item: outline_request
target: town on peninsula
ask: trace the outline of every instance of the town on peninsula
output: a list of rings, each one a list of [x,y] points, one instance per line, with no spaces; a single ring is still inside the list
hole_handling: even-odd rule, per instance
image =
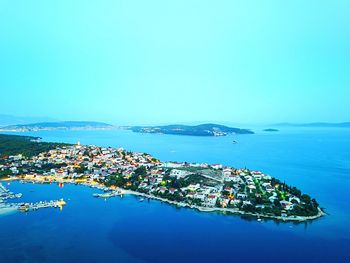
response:
[[[41,142],[39,138],[27,136],[0,135],[0,181],[5,182],[16,180],[24,183],[29,182],[38,183],[79,184],[95,188],[103,191],[93,196],[105,198],[127,194],[139,195],[141,201],[146,198],[158,200],[181,207],[186,207],[202,211],[211,211],[255,217],[259,219],[266,218],[284,221],[290,221],[301,222],[318,218],[324,214],[317,201],[295,187],[290,186],[283,182],[260,171],[255,171],[245,168],[239,168],[229,167],[218,164],[175,162],[162,162],[149,154],[136,152],[130,152],[120,148],[102,147],[91,145],[69,144]],[[35,204],[27,204],[23,203],[14,207],[19,210],[27,211],[49,206],[60,207],[66,203],[62,200],[56,200],[47,203]],[[21,194],[14,194],[9,191],[0,183],[0,209],[7,209],[14,205],[6,201],[11,198],[18,198]]]

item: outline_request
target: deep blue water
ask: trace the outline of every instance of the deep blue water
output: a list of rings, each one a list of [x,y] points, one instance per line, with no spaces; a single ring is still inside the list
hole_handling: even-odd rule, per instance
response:
[[[69,202],[62,212],[57,209],[45,209],[25,214],[17,213],[0,217],[0,262],[244,262],[350,262],[350,200],[349,196],[350,178],[350,129],[291,129],[275,133],[258,133],[254,135],[246,135],[215,138],[141,134],[124,131],[48,131],[25,133],[31,135],[40,136],[49,141],[75,142],[79,139],[84,144],[95,144],[105,146],[123,147],[129,150],[147,152],[163,160],[217,163],[260,170],[296,186],[316,198],[329,215],[307,224],[279,223],[272,221],[259,222],[255,220],[249,221],[238,216],[229,216],[213,213],[202,213],[187,209],[180,209],[157,201],[143,202],[132,196],[104,200],[91,197],[95,190],[81,186],[69,185],[60,188],[56,185],[39,185],[12,183],[9,187],[12,191],[24,193],[22,200],[43,200],[63,197]],[[239,144],[232,144],[232,140],[237,140]]]

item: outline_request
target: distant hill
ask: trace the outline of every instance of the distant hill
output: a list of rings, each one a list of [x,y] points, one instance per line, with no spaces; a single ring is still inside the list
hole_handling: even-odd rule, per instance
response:
[[[45,117],[39,117],[21,116],[17,116],[4,114],[0,114],[0,127],[3,126],[15,125],[33,123],[45,122],[49,122],[58,121],[56,120],[51,118]]]
[[[11,125],[0,128],[0,130],[13,131],[27,131],[48,130],[57,130],[78,129],[105,129],[112,128],[113,126],[109,124],[101,122],[76,121],[63,121],[61,122],[46,122],[27,124]]]
[[[275,126],[293,127],[333,127],[346,128],[350,128],[350,122],[336,123],[318,122],[314,122],[316,123],[305,123],[301,124],[285,123],[280,123]]]
[[[176,135],[200,136],[225,136],[229,134],[254,134],[251,130],[246,129],[234,128],[222,125],[214,124],[203,124],[194,126],[186,125],[176,125],[154,126],[135,126],[127,128],[134,132],[147,133],[169,134]]]

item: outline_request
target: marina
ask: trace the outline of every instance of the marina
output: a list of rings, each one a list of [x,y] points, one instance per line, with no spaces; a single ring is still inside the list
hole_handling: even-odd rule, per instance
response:
[[[10,191],[0,183],[0,211],[7,211],[12,210],[10,211],[17,210],[23,212],[33,211],[44,208],[50,208],[50,207],[62,209],[65,204],[66,206],[66,202],[63,199],[46,201],[32,202],[28,203],[22,202],[14,203],[16,202],[6,202],[7,200],[12,199],[21,198],[23,194],[19,193],[16,194]]]

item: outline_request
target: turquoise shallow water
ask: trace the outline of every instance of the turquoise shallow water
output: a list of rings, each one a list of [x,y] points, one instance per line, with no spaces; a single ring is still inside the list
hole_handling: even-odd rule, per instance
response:
[[[307,224],[278,223],[270,221],[260,223],[254,220],[248,221],[237,216],[227,216],[214,213],[202,213],[186,209],[179,209],[156,201],[140,202],[133,196],[105,200],[92,198],[93,189],[68,184],[61,188],[56,185],[39,185],[12,183],[9,188],[14,191],[23,193],[23,200],[39,200],[65,197],[69,204],[61,211],[53,209],[46,209],[26,214],[18,213],[0,217],[0,262],[96,262],[252,262],[350,262],[349,250],[350,246],[350,200],[348,194],[350,183],[350,129],[291,129],[275,133],[258,133],[254,135],[247,135],[212,138],[163,135],[139,134],[121,130],[105,131],[46,131],[25,133],[30,135],[41,136],[44,140],[53,141],[75,142],[79,139],[82,143],[117,147],[121,146],[129,150],[147,152],[163,160],[171,160],[216,163],[261,170],[298,187],[316,198],[330,215]],[[239,144],[232,144],[232,140],[237,140]]]

